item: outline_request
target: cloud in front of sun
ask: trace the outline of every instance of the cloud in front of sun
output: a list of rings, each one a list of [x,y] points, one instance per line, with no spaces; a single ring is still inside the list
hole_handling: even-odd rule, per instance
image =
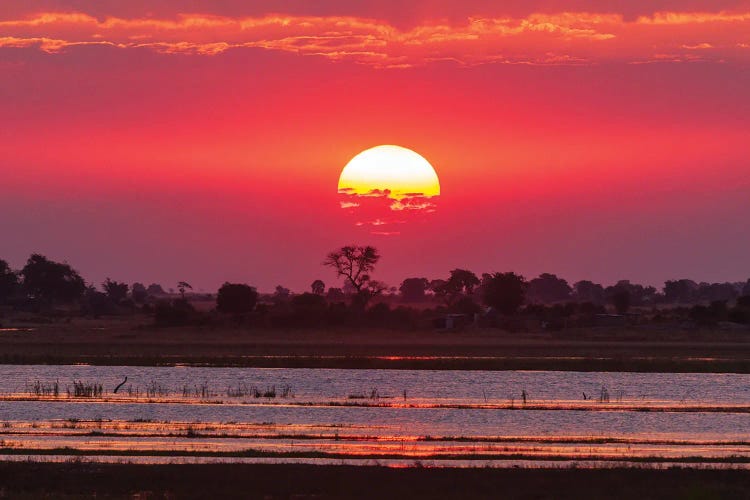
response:
[[[436,199],[440,194],[440,183],[435,169],[423,156],[407,148],[395,145],[381,145],[363,151],[350,160],[341,172],[338,185],[341,207],[357,218],[356,225],[370,227],[374,234],[396,234],[401,231],[394,231],[393,226],[404,224],[415,215],[421,215],[434,212],[436,208]]]

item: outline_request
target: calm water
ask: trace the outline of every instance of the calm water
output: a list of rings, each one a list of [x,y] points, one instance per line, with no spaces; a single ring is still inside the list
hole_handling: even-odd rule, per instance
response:
[[[206,383],[213,397],[226,397],[228,389],[236,389],[241,384],[260,388],[290,386],[296,400],[318,402],[344,399],[353,394],[369,395],[374,388],[380,395],[403,399],[403,391],[407,391],[407,400],[447,403],[482,403],[486,400],[507,401],[512,398],[519,401],[522,391],[527,391],[529,400],[582,400],[582,393],[598,398],[602,387],[606,388],[612,400],[685,402],[750,404],[750,374],[665,374],[532,371],[452,371],[406,370],[291,369],[172,367],[48,366],[24,366],[0,365],[0,393],[23,393],[36,381],[48,383],[58,380],[62,388],[76,380],[102,383],[105,393],[110,393],[127,375],[128,381],[119,394],[124,394],[128,388],[145,390],[154,383],[172,395],[179,395],[185,387],[192,390]]]
[[[351,456],[386,453],[402,456],[468,455],[501,456],[512,454],[581,456],[607,459],[635,457],[750,457],[750,375],[731,374],[659,374],[551,372],[217,368],[182,367],[4,366],[0,366],[0,419],[3,423],[3,449],[40,449],[68,447],[84,450],[154,450],[199,453],[211,451],[234,452],[248,449],[287,453],[323,452]],[[102,385],[102,396],[91,398],[68,396],[75,381]],[[49,389],[57,380],[59,396],[39,395],[39,387]],[[112,390],[127,376],[128,380],[116,395]],[[275,397],[264,397],[264,393],[275,391]]]

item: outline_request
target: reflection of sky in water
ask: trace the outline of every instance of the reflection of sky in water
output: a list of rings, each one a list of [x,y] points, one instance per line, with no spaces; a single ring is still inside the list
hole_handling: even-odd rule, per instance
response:
[[[676,410],[703,405],[750,406],[750,376],[729,374],[670,374],[480,371],[374,370],[164,367],[25,366],[0,366],[0,430],[5,449],[48,449],[69,447],[88,453],[205,453],[216,452],[329,453],[364,465],[366,455],[388,456],[381,463],[397,466],[426,457],[448,457],[441,465],[472,465],[471,460],[502,466],[532,464],[522,459],[556,456],[568,461],[645,459],[652,456],[664,461],[692,456],[718,460],[733,456],[750,457],[750,416],[746,413],[690,411],[651,412],[622,410],[629,408],[666,406]],[[103,385],[103,396],[94,402],[65,395],[74,380]],[[35,383],[48,388],[58,381],[61,397],[42,400],[9,400],[16,397],[32,398]],[[130,460],[149,463],[170,460],[174,457],[126,457]],[[522,393],[527,395],[528,405],[547,405],[555,409],[522,409]],[[275,388],[276,398],[254,398],[254,391],[265,392]],[[476,405],[509,405],[511,401],[515,409],[480,408]],[[111,392],[127,375],[128,381],[117,395]],[[177,461],[222,460],[184,456]],[[610,403],[596,401],[604,393],[609,395]],[[607,407],[621,406],[615,411],[590,411]],[[330,406],[344,404],[385,405],[389,406]],[[438,408],[433,405],[463,405],[468,407]],[[325,462],[315,458],[300,458],[307,462]],[[268,459],[248,458],[241,461],[263,461]],[[593,399],[583,400],[583,392]]]
[[[0,402],[0,414],[6,420],[93,419],[180,421],[195,422],[270,422],[283,425],[294,424],[376,425],[385,429],[377,432],[399,435],[466,436],[505,435],[509,436],[538,435],[616,436],[661,435],[675,437],[696,437],[716,439],[750,438],[750,418],[747,414],[729,413],[689,413],[605,412],[579,411],[444,409],[330,407],[180,404],[104,404],[49,402],[15,402]]]
[[[573,432],[569,434],[560,431],[524,436],[520,431],[527,428],[539,433],[549,423],[546,419],[541,428],[536,421],[510,420],[498,427],[485,425],[498,422],[494,418],[480,422],[465,411],[429,412],[420,416],[401,414],[398,420],[385,425],[370,425],[371,418],[390,417],[380,409],[355,409],[346,412],[308,412],[296,415],[297,419],[339,421],[335,424],[295,424],[152,421],[84,420],[4,421],[2,429],[4,449],[29,451],[69,448],[93,456],[123,453],[129,456],[153,453],[183,455],[270,453],[304,455],[309,459],[322,453],[341,458],[378,457],[395,460],[429,458],[454,461],[471,460],[548,459],[553,456],[560,460],[621,460],[644,459],[659,461],[700,457],[703,461],[750,458],[750,442],[745,439],[729,440],[730,435],[713,432],[715,439],[708,439],[704,427],[706,420],[685,419],[683,414],[670,424],[679,426],[687,422],[698,431],[692,434],[689,428],[682,428],[680,433],[660,433],[656,431],[661,423],[637,418],[620,424],[633,425],[639,432],[617,429],[618,419],[609,420],[606,433]],[[122,414],[136,406],[160,407],[165,405],[100,405],[114,411],[110,414]],[[44,413],[80,405],[56,403],[33,403],[47,405]],[[719,425],[738,425],[737,415],[719,415]],[[472,430],[496,431],[501,434],[469,437],[471,432],[461,432],[473,425]],[[214,408],[205,415],[212,418],[221,417],[224,409]],[[613,440],[601,438],[614,433],[625,436]],[[160,411],[159,416],[168,420],[169,411]],[[591,420],[583,417],[579,424],[590,424]],[[551,423],[562,424],[566,417]],[[557,416],[573,413],[557,411]],[[148,457],[136,460],[149,462]],[[353,420],[364,420],[360,425]]]
[[[550,436],[563,435],[586,436],[649,436],[658,435],[696,439],[742,439],[750,437],[750,415],[737,413],[548,410],[318,406],[327,403],[442,404],[508,404],[512,399],[517,407],[521,406],[521,394],[525,390],[530,404],[570,404],[598,406],[597,400],[583,402],[582,392],[598,399],[605,387],[613,404],[642,406],[657,405],[750,404],[750,376],[733,374],[671,374],[479,371],[296,369],[168,367],[1,366],[0,393],[24,393],[36,380],[48,385],[58,379],[62,395],[73,380],[102,383],[105,397],[111,397],[113,388],[127,375],[129,380],[120,393],[126,402],[0,401],[0,418],[7,420],[92,419],[272,423],[283,425],[299,424],[361,426],[371,432],[393,435],[431,436]],[[157,387],[167,395],[180,400],[181,404],[128,402],[127,390],[139,391],[142,398],[148,387]],[[241,388],[264,391],[274,386],[279,394],[283,387],[290,387],[290,398],[265,399],[249,396],[234,398],[226,394]],[[223,404],[201,404],[193,397],[181,398],[182,390],[199,391],[206,387],[212,400]],[[374,391],[380,399],[368,399]],[[268,404],[237,404],[245,401]],[[365,396],[364,401],[350,396]]]
[[[172,367],[46,366],[1,365],[0,370],[0,394],[24,393],[36,380],[48,385],[58,381],[62,392],[76,380],[101,383],[107,396],[127,375],[128,381],[118,394],[123,395],[129,389],[143,393],[151,386],[178,396],[186,389],[192,392],[206,386],[213,397],[226,398],[228,390],[257,387],[261,392],[274,386],[279,393],[284,386],[290,386],[295,401],[345,401],[349,395],[369,394],[375,389],[379,395],[403,400],[403,391],[407,391],[407,402],[459,403],[508,402],[512,399],[518,402],[524,390],[530,401],[583,401],[583,392],[594,399],[599,398],[604,388],[612,401],[648,403],[657,401],[690,404],[750,404],[750,374],[681,374],[597,372],[509,371],[364,370]]]

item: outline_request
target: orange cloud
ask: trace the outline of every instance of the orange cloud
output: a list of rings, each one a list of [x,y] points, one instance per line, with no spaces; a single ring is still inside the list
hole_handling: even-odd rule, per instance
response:
[[[710,49],[714,48],[712,44],[703,42],[705,43],[701,43],[693,45],[683,45],[680,47],[690,50],[699,50]]]
[[[110,46],[125,47],[125,45],[117,44],[105,41],[81,41],[73,42],[64,40],[41,37],[32,38],[0,37],[0,48],[23,48],[37,46],[41,50],[48,53],[57,53],[68,47],[87,45],[103,45]]]
[[[671,25],[699,24],[714,23],[747,23],[750,19],[750,13],[732,13],[721,11],[716,13],[700,12],[660,12],[656,13],[652,16],[642,16],[636,21],[640,24]]]
[[[0,21],[0,48],[38,47],[47,53],[56,53],[80,45],[105,45],[126,49],[148,49],[167,54],[217,55],[232,49],[252,48],[324,57],[333,60],[347,60],[379,67],[401,68],[441,61],[451,61],[463,65],[496,63],[558,65],[585,64],[610,60],[633,62],[658,59],[657,54],[675,55],[668,60],[694,61],[688,54],[698,49],[712,49],[706,57],[718,61],[740,57],[744,62],[748,55],[736,49],[746,43],[750,25],[750,13],[717,13],[661,12],[628,22],[620,14],[597,14],[584,12],[538,13],[521,18],[468,17],[464,23],[427,22],[409,29],[399,29],[384,21],[346,16],[311,16],[269,15],[261,17],[231,17],[196,14],[184,14],[168,19],[110,17],[100,20],[85,13],[42,13],[26,18]]]

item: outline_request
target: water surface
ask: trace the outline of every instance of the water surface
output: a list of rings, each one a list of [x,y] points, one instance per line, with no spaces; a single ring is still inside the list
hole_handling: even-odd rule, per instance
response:
[[[28,449],[29,456],[50,453],[62,457],[68,450],[104,457],[107,451],[140,460],[150,458],[189,460],[274,460],[380,459],[396,461],[426,459],[457,463],[477,461],[491,464],[530,460],[574,461],[663,460],[745,463],[750,457],[750,374],[668,374],[551,372],[304,369],[161,367],[45,366],[0,366],[0,414],[2,441],[0,451],[9,457]],[[101,387],[101,395],[75,396],[75,383],[87,387]],[[112,391],[127,375],[128,380],[116,394]]]

